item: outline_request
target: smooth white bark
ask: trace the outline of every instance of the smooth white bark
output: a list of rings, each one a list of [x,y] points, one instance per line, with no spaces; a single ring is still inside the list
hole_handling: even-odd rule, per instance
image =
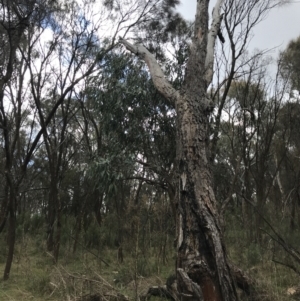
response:
[[[127,49],[138,56],[145,61],[149,69],[154,84],[158,91],[165,97],[174,103],[179,97],[179,91],[175,90],[166,78],[161,68],[157,62],[155,58],[143,45],[139,44],[132,44],[120,37],[120,43],[124,45]]]
[[[213,75],[214,55],[214,50],[217,37],[220,28],[223,15],[221,13],[221,7],[224,1],[225,0],[218,0],[213,10],[212,23],[210,29],[208,33],[207,50],[205,65],[206,71],[206,80],[208,85],[212,80]]]

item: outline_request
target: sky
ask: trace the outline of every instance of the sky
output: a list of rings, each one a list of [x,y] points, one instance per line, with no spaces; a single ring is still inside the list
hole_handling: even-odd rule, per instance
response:
[[[249,44],[249,51],[256,49],[264,50],[276,47],[274,52],[278,53],[280,50],[284,50],[290,41],[300,36],[300,0],[298,1],[294,1],[290,4],[279,8],[274,8],[264,20],[254,28],[253,37]],[[179,7],[179,11],[187,20],[194,20],[196,9],[196,0],[181,0],[182,3]],[[216,1],[210,1],[213,3]]]

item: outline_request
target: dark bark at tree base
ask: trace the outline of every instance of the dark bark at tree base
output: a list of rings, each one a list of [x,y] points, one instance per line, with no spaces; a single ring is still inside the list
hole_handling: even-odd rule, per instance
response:
[[[273,300],[268,296],[268,292],[260,288],[257,282],[240,269],[231,264],[230,266],[233,277],[237,287],[246,298],[243,300],[260,301],[262,300],[269,301]],[[164,298],[176,301],[187,299],[192,300],[189,295],[183,296],[178,292],[177,285],[177,281],[175,275],[167,278],[166,285],[162,286],[154,286],[149,288],[146,294],[140,296],[141,301],[149,300],[151,296]]]

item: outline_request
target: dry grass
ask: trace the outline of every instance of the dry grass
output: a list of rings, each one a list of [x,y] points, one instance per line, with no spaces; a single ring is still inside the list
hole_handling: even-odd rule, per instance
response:
[[[0,281],[0,301],[79,301],[96,301],[101,299],[107,301],[124,300],[135,300],[138,295],[145,294],[149,287],[164,284],[167,277],[173,273],[174,263],[173,253],[169,255],[167,265],[161,265],[157,254],[138,254],[130,253],[130,248],[124,250],[124,264],[119,264],[117,258],[117,249],[91,250],[79,250],[74,256],[67,245],[62,249],[59,264],[54,266],[52,256],[45,252],[45,245],[39,243],[32,238],[28,236],[16,245],[16,251],[9,281]],[[280,301],[294,300],[287,292],[292,287],[296,287],[299,280],[291,270],[273,263],[271,251],[267,249],[262,250],[254,246],[246,247],[242,245],[243,241],[237,236],[236,240],[227,241],[229,256],[234,262],[258,282],[260,290],[265,292],[269,300]],[[5,250],[0,242],[0,272],[4,269]],[[108,262],[109,266],[104,265],[101,258]],[[246,296],[242,296],[241,300],[247,300]]]
[[[107,301],[112,300],[132,300],[136,298],[136,294],[140,294],[146,291],[151,285],[162,285],[172,271],[173,264],[169,266],[163,266],[157,267],[155,255],[146,263],[144,257],[134,258],[132,254],[126,253],[123,265],[119,264],[117,258],[117,250],[102,250],[101,255],[97,254],[97,250],[93,250],[92,253],[82,250],[78,252],[74,255],[69,252],[67,248],[61,250],[61,256],[58,264],[54,265],[53,260],[50,254],[44,251],[45,247],[43,244],[39,246],[28,236],[25,241],[17,244],[12,269],[10,275],[10,279],[7,281],[0,280],[0,301],[25,301],[29,300],[34,301],[61,301],[78,301],[103,300]],[[0,271],[4,271],[4,255],[0,263]],[[100,256],[108,262],[110,266],[107,266],[100,260]],[[141,271],[136,271],[137,266]]]

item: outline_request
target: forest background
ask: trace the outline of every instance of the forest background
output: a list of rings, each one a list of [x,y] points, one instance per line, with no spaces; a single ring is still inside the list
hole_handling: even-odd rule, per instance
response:
[[[176,113],[173,104],[158,93],[143,62],[128,52],[119,43],[119,36],[143,43],[155,56],[175,90],[182,87],[193,31],[193,23],[183,20],[176,10],[177,1],[103,1],[101,6],[93,1],[2,1],[0,27],[0,130],[1,152],[0,173],[0,266],[4,272],[0,285],[0,300],[91,300],[95,298],[140,298],[151,285],[162,285],[174,272],[176,253],[173,242],[176,238],[176,145]],[[272,300],[288,300],[297,296],[300,270],[299,265],[300,187],[299,140],[300,40],[296,37],[275,59],[268,50],[246,51],[254,26],[283,1],[243,1],[225,0],[223,7],[224,17],[221,28],[226,43],[218,41],[216,47],[214,80],[207,93],[215,103],[210,117],[209,154],[214,186],[228,257],[247,273],[260,297]],[[253,291],[240,290],[241,299],[253,298]],[[268,67],[276,61],[276,72],[271,74]]]

